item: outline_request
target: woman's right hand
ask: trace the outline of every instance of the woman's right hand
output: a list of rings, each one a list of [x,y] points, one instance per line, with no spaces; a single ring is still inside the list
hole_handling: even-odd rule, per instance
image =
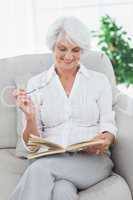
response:
[[[25,90],[21,89],[16,89],[18,90],[14,90],[13,95],[16,99],[16,104],[25,114],[27,118],[31,118],[35,116],[35,106],[32,101],[30,97],[30,96],[27,95]]]

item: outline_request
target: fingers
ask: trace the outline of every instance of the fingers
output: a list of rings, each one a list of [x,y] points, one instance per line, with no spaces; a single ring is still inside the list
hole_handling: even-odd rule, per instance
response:
[[[19,96],[18,95],[16,102],[18,106],[18,104],[27,105],[31,105],[32,103],[31,98],[27,96],[23,95]]]
[[[14,90],[12,94],[13,94],[13,95],[16,99],[17,100],[16,103],[21,103],[19,102],[24,103],[30,103],[30,97],[27,95],[25,90],[21,89],[18,89]]]
[[[97,154],[95,155],[99,155],[101,153],[99,149],[97,149],[95,153]]]
[[[104,133],[98,133],[95,138],[98,139],[103,139],[107,145],[108,143],[109,147],[114,141],[114,135],[112,133],[108,132]]]
[[[32,101],[30,96],[28,95],[27,94],[25,90],[21,89],[17,89],[13,91],[13,96],[15,97],[16,101],[17,108],[18,106],[21,110],[22,108],[22,111],[26,113],[31,113],[29,112],[33,113],[35,110],[35,108]]]
[[[30,96],[26,94],[28,93],[24,90],[22,89],[18,89],[20,90],[14,90],[13,93],[14,98],[15,96],[16,102],[16,106],[20,108],[25,114],[28,120],[29,116],[30,118],[30,119],[34,117],[36,112],[36,107],[33,102]]]
[[[15,89],[12,94],[13,96],[17,98],[18,96],[22,95],[26,95],[26,91],[22,89]]]
[[[99,155],[106,153],[108,149],[108,145],[104,144],[103,145],[91,146],[85,149],[86,152],[89,153]]]
[[[98,134],[94,137],[97,139],[106,139],[106,135],[102,133],[96,133]]]

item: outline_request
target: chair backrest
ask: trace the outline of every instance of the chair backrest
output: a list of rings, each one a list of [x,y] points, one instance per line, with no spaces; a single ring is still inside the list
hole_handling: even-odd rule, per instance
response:
[[[33,76],[49,68],[53,62],[53,58],[51,54],[35,54],[31,55],[24,55],[10,58],[2,59],[0,61],[0,71],[1,69],[0,78],[0,95],[3,90],[3,88],[4,88],[10,85],[14,85],[14,79],[17,77],[23,76],[28,73],[30,72]],[[2,102],[0,98],[0,148],[13,147],[15,147],[17,138],[16,139],[17,133],[16,123],[17,125],[16,116],[16,108],[6,107]],[[105,74],[108,78],[112,86],[113,96],[115,96],[115,78],[112,66],[108,58],[103,53],[99,52],[94,52],[92,51],[88,53],[88,55],[84,58],[82,58],[81,62],[87,67],[93,70],[101,72]]]

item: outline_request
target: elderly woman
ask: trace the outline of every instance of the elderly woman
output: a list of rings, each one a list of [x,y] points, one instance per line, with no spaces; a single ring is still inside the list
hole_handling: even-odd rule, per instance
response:
[[[30,91],[43,85],[44,87],[28,95],[26,91],[22,90],[16,91],[16,102],[20,109],[24,112],[25,118],[23,133],[23,142],[27,151],[36,151],[36,149],[29,149],[26,145],[30,134],[41,135],[41,137],[48,137],[55,141],[57,140],[64,144],[78,141],[80,139],[100,138],[104,140],[103,144],[90,147],[83,151],[75,153],[67,153],[43,157],[36,159],[29,165],[18,184],[10,199],[11,200],[78,200],[78,191],[85,189],[107,177],[111,174],[112,170],[113,164],[110,158],[109,149],[110,145],[114,142],[117,129],[114,124],[114,116],[112,110],[112,96],[111,87],[107,78],[102,74],[88,69],[80,63],[80,59],[89,49],[89,35],[87,27],[78,19],[74,17],[64,17],[56,20],[49,29],[47,36],[47,41],[48,47],[52,50],[54,57],[54,63],[50,69],[34,77],[29,81],[27,90]]]

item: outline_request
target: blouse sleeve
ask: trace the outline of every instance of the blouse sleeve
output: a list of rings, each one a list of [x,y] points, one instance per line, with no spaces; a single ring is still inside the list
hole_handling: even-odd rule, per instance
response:
[[[98,104],[100,112],[99,121],[99,132],[102,132],[107,131],[111,133],[116,137],[117,129],[115,125],[115,113],[112,109],[112,91],[111,86],[106,76],[103,76],[102,82],[103,80],[103,85],[102,90],[100,96],[98,100]]]
[[[45,130],[42,129],[44,129],[43,124],[41,119],[40,108],[40,99],[37,93],[35,92],[31,94],[30,95],[30,96],[32,100],[36,107],[36,120],[38,132],[40,136],[44,135],[41,133]],[[38,150],[38,148],[28,147],[25,142],[23,138],[23,134],[26,127],[26,118],[24,113],[22,113],[22,127],[23,125],[21,137],[22,143],[25,149],[29,152],[34,152]],[[32,78],[31,81],[28,82],[27,87],[27,91],[32,91],[35,87],[36,89],[36,87],[33,81],[32,82]]]

